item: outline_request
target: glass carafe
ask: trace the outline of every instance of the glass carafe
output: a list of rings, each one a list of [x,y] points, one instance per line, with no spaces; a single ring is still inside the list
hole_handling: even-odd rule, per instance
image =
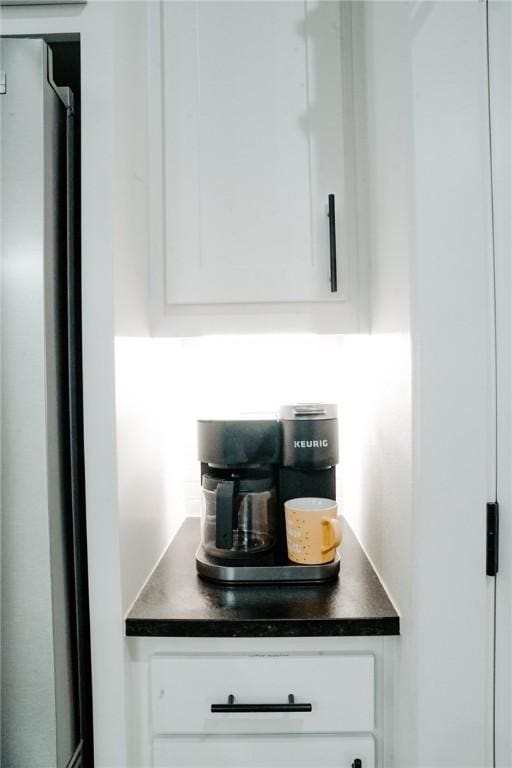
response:
[[[273,474],[247,470],[237,472],[226,470],[211,470],[202,477],[201,501],[202,509],[202,541],[207,554],[218,559],[244,559],[268,552],[274,547],[276,540],[276,491]]]

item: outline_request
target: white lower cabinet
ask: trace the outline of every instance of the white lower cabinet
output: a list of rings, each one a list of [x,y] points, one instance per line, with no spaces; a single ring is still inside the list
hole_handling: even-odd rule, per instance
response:
[[[393,766],[392,730],[393,726],[394,638],[309,638],[277,639],[155,638],[129,638],[131,694],[128,699],[130,768],[382,768]]]
[[[296,654],[285,656],[251,656],[220,654],[214,658],[208,655],[187,656],[183,655],[153,657],[151,661],[151,702],[153,730],[157,733],[232,733],[335,732],[342,729],[349,732],[371,732],[374,726],[374,659],[372,654],[344,654],[334,653],[320,656]],[[233,696],[233,708],[242,705],[273,708],[268,712],[214,712],[215,705],[228,705],[228,696]],[[289,712],[288,696],[293,696],[295,704],[309,707],[310,711]]]
[[[326,736],[296,735],[286,736],[262,736],[228,737],[207,736],[164,738],[156,738],[153,747],[153,767],[158,768],[259,768],[331,768],[372,768],[375,764],[375,749],[373,736],[358,736],[346,737],[334,735]]]

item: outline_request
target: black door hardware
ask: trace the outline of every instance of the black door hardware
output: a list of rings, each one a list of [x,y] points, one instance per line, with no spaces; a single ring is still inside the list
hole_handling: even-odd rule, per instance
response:
[[[499,506],[498,502],[489,502],[487,505],[487,518],[486,541],[486,574],[489,576],[496,576],[498,572],[499,558]]]
[[[351,768],[362,768],[362,761],[358,758],[354,760],[354,761]]]
[[[278,704],[235,704],[235,698],[233,694],[229,694],[227,704],[211,704],[211,713],[259,713],[263,712],[278,713],[301,712],[312,712],[312,706],[309,702],[300,704],[295,703],[295,698],[293,694],[288,694],[288,703]]]
[[[329,236],[330,242],[330,274],[331,292],[337,292],[337,262],[336,239],[335,203],[335,194],[329,194],[328,199]]]

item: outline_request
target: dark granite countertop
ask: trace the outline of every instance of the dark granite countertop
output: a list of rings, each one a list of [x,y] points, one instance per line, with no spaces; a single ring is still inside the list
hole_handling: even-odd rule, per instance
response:
[[[127,636],[208,637],[282,637],[399,635],[399,617],[378,577],[348,524],[343,520],[344,540],[341,550],[341,574],[336,581],[315,585],[248,585],[226,586],[204,581],[195,572],[195,555],[200,535],[199,518],[187,518],[146,584],[126,620]]]

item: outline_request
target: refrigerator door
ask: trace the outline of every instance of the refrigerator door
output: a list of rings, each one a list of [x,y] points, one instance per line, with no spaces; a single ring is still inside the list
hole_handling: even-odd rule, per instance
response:
[[[67,243],[68,215],[66,175],[68,111],[48,79],[49,50],[43,40],[34,39],[1,39],[0,44],[0,68],[5,74],[5,92],[0,97],[2,148],[1,159],[1,421],[2,425],[1,464],[2,481],[1,598],[1,763],[4,768],[80,765],[81,745],[76,572],[70,439]]]

